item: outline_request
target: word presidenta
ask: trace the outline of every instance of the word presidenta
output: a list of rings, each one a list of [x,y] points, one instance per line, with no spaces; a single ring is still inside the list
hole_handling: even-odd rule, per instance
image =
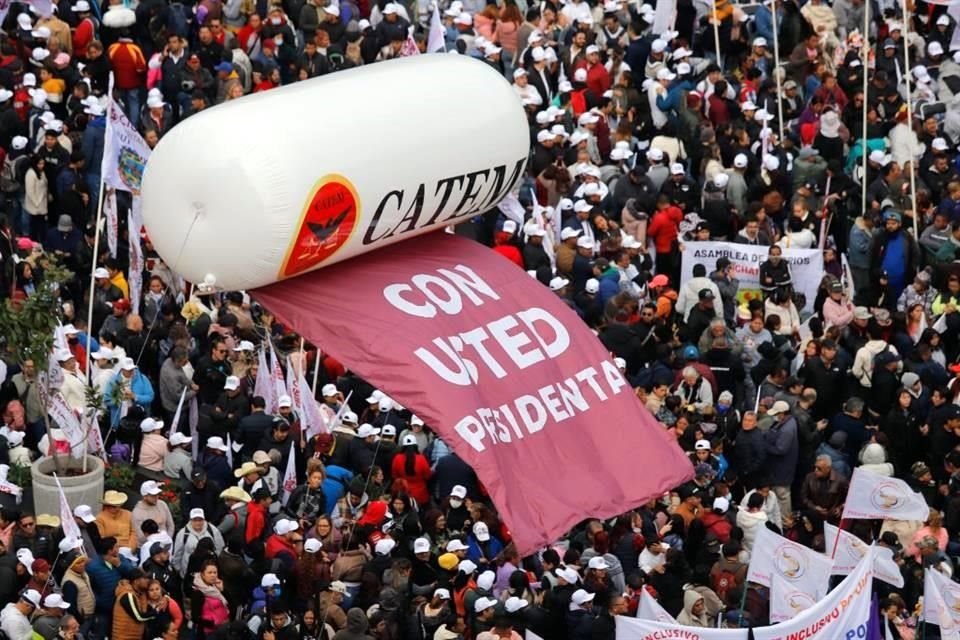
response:
[[[413,354],[445,382],[462,388],[477,387],[490,377],[500,380],[546,361],[559,359],[571,346],[571,337],[563,323],[543,308],[534,306],[494,319],[479,327],[453,335],[436,337],[426,346],[417,348]],[[510,443],[542,430],[549,420],[559,423],[590,410],[591,401],[603,402],[630,386],[611,360],[604,360],[593,366],[587,366],[560,381],[540,386],[494,408],[480,407],[459,421],[454,428],[461,437],[478,452],[483,452],[488,444]],[[383,296],[393,307],[410,316],[427,319],[440,315],[455,316],[461,313],[467,304],[477,307],[501,300],[500,295],[472,269],[463,264],[413,276],[408,283],[390,284],[383,289]]]

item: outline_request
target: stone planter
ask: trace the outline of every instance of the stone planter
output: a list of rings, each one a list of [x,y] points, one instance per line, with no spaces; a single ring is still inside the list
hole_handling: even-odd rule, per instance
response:
[[[72,509],[81,504],[89,505],[94,513],[99,513],[104,492],[104,462],[98,457],[87,455],[87,474],[80,476],[64,474],[59,479],[68,503]],[[49,456],[38,459],[31,466],[33,505],[35,514],[47,514],[59,516],[60,512],[58,486],[52,474],[57,471],[55,459]],[[80,470],[82,466],[81,460],[60,456],[65,462],[65,469]],[[30,508],[25,502],[24,508]]]

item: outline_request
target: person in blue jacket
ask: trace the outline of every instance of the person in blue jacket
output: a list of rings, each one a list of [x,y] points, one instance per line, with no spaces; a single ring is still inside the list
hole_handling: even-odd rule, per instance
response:
[[[115,428],[119,424],[121,417],[121,411],[125,400],[149,410],[154,398],[154,389],[149,379],[140,372],[132,358],[123,358],[119,370],[107,385],[104,394],[105,405],[110,409],[111,417],[111,427]]]
[[[115,591],[120,580],[129,577],[136,568],[133,564],[119,554],[119,547],[116,537],[109,536],[99,540],[96,550],[98,555],[91,558],[85,569],[95,598],[95,613],[93,622],[88,633],[88,637],[102,637],[109,632],[113,609],[116,598]]]
[[[326,475],[322,485],[323,494],[326,498],[326,504],[325,513],[331,513],[337,502],[345,495],[348,488],[353,477],[353,473],[347,469],[336,465],[329,465],[325,467]]]
[[[467,538],[468,551],[466,556],[483,570],[487,567],[495,567],[495,559],[503,549],[504,545],[498,538],[492,535],[486,523],[481,521],[474,524],[470,533]]]

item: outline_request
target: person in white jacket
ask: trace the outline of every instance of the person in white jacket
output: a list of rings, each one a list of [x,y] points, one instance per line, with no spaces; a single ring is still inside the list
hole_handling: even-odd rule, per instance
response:
[[[885,477],[893,477],[894,473],[894,467],[888,460],[888,455],[883,445],[876,443],[868,443],[862,450],[859,455],[862,470],[863,469]]]
[[[745,551],[752,552],[758,531],[767,525],[767,515],[763,508],[764,502],[763,496],[758,493],[753,493],[747,500],[747,508],[738,511],[736,520],[736,524],[743,532],[743,547]]]
[[[25,175],[23,208],[29,216],[30,224],[30,236],[33,241],[44,242],[46,233],[46,221],[49,199],[48,182],[44,172],[45,162],[40,156],[35,156]]]
[[[203,509],[192,509],[189,514],[190,519],[186,525],[178,531],[174,539],[174,551],[172,559],[172,565],[182,577],[186,576],[190,558],[200,541],[205,538],[209,538],[213,540],[216,554],[220,554],[224,547],[224,540],[219,530],[214,526],[206,521]]]
[[[899,356],[895,347],[882,339],[879,329],[872,331],[867,331],[870,338],[866,344],[857,351],[851,371],[852,375],[856,378],[861,386],[867,389],[872,388],[872,377],[874,366],[874,360],[876,355],[886,350],[888,350],[895,355]]]
[[[60,391],[69,407],[75,411],[82,411],[86,405],[86,386],[76,361],[72,353],[64,349],[57,352],[56,358],[63,371],[63,380],[60,386]]]
[[[780,505],[775,493],[771,491],[768,484],[761,484],[756,488],[751,490],[744,495],[740,505],[742,510],[746,510],[751,496],[758,493],[763,499],[763,504],[762,508],[767,517],[768,521],[781,529],[783,528],[783,523]]]
[[[688,319],[690,311],[699,303],[699,292],[703,289],[708,289],[713,292],[715,300],[722,300],[719,288],[707,275],[706,266],[698,263],[694,265],[692,271],[693,277],[686,281],[680,289],[676,305],[676,311],[683,316],[684,320]],[[714,308],[716,317],[723,318],[723,305],[715,303]]]

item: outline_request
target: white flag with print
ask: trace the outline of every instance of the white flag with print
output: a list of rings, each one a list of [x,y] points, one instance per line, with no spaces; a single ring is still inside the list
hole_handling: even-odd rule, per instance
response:
[[[119,220],[116,193],[114,189],[107,189],[104,194],[103,211],[107,243],[110,255],[113,259],[117,257],[118,231]]]
[[[54,477],[58,487],[59,497],[59,505],[61,524],[62,529],[66,538],[72,538],[75,540],[82,540],[82,535],[78,526],[73,516],[73,513],[67,500],[58,476],[54,473]]]
[[[283,506],[286,506],[291,494],[297,488],[297,481],[295,455],[295,444],[291,439],[291,444],[282,484],[282,496],[281,501]]]
[[[771,588],[774,575],[779,577],[796,588],[809,593],[818,593],[825,592],[831,574],[832,562],[828,556],[780,536],[764,527],[758,530],[746,579]]]
[[[652,595],[644,588],[642,588],[637,610],[636,617],[640,619],[651,620],[666,623],[677,624],[676,619],[668,613]]]
[[[882,476],[859,467],[854,469],[851,479],[849,489],[842,516],[843,519],[884,519],[925,521],[929,516],[930,508],[921,494],[913,491],[903,480]]]
[[[832,553],[836,544],[836,551],[833,561],[832,574],[837,575],[847,575],[854,570],[862,558],[866,556],[872,547],[850,532],[844,531],[829,523],[824,523],[825,550]],[[904,583],[902,574],[893,558],[892,551],[885,547],[874,547],[874,577],[897,587],[903,587]],[[837,534],[839,530],[840,537],[837,542]]]
[[[772,586],[770,590],[770,623],[777,623],[792,619],[804,611],[814,606],[824,593],[809,593],[775,574],[772,581]]]
[[[108,187],[129,192],[139,192],[146,163],[152,151],[137,130],[130,122],[120,106],[113,99],[108,98],[107,114],[103,156],[101,167],[101,178]]]
[[[960,586],[950,578],[933,569],[925,570],[923,613],[924,619],[939,626],[943,640],[960,640]]]
[[[128,280],[131,309],[132,313],[139,314],[144,266],[144,258],[141,244],[142,214],[142,200],[138,193],[132,197],[132,206],[128,216],[128,235],[129,261]]]
[[[170,424],[167,434],[167,438],[173,435],[173,433],[177,432],[180,421],[186,393],[187,387],[185,386],[182,391],[177,407]]]
[[[265,402],[266,411],[273,413],[276,405],[275,390],[272,377],[272,371],[268,363],[266,347],[260,349],[258,356],[258,369],[255,382],[254,395],[262,397]]]

